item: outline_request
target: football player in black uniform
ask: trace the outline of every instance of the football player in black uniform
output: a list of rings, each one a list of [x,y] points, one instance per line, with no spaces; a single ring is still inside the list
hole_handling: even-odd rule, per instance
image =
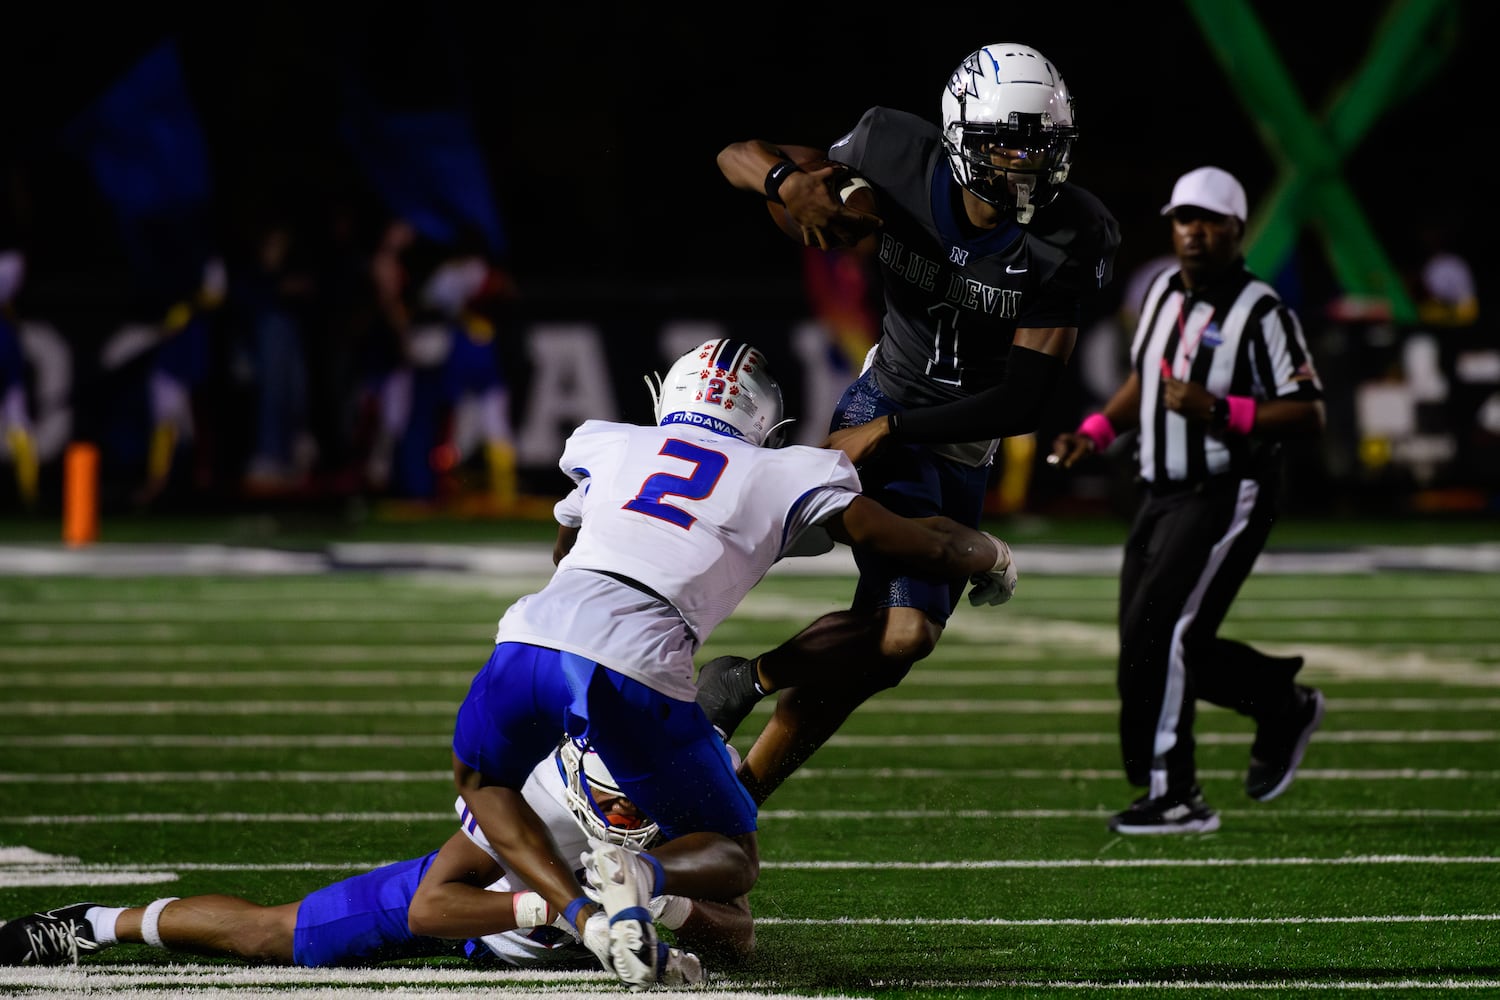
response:
[[[998,42],[973,52],[955,69],[941,97],[942,128],[917,115],[877,106],[826,150],[749,140],[728,145],[718,156],[719,168],[733,186],[780,203],[809,244],[836,245],[874,233],[885,304],[880,339],[836,408],[827,445],[844,450],[859,465],[865,491],[904,516],[944,515],[977,526],[999,438],[1033,432],[1073,350],[1085,301],[1109,281],[1120,234],[1114,218],[1096,197],[1067,181],[1077,134],[1072,98],[1058,69],[1034,47]],[[963,581],[913,576],[875,558],[859,557],[860,579],[850,610],[824,616],[785,643],[753,660],[721,656],[700,669],[698,701],[721,730],[730,735],[763,695],[781,690],[773,717],[745,758],[740,774],[760,803],[873,694],[900,682],[913,664],[931,653],[963,589]],[[873,214],[844,205],[861,180],[871,186]]]

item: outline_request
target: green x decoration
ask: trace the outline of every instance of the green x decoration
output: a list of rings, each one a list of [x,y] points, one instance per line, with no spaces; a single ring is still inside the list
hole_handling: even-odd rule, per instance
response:
[[[1341,165],[1385,109],[1426,84],[1441,66],[1458,24],[1455,0],[1396,0],[1386,13],[1361,66],[1330,103],[1321,125],[1309,114],[1271,42],[1245,0],[1185,0],[1279,169],[1278,181],[1247,232],[1247,262],[1258,274],[1274,275],[1287,263],[1302,225],[1310,224],[1320,233],[1335,275],[1345,294],[1385,300],[1397,322],[1414,322],[1418,316],[1413,302],[1341,173]]]

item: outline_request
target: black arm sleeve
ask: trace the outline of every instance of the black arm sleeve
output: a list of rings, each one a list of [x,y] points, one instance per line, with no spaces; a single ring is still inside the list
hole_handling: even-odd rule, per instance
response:
[[[955,443],[1005,437],[1032,432],[1037,428],[1045,403],[1061,376],[1064,364],[1056,357],[1024,347],[1012,347],[1007,358],[1005,378],[1001,384],[964,399],[936,406],[903,411],[891,415],[890,441],[906,443]]]

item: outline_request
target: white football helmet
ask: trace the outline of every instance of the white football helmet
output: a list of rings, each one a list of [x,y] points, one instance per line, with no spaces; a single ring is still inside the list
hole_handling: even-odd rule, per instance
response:
[[[725,338],[707,341],[684,354],[671,367],[664,378],[645,377],[653,398],[657,425],[687,423],[741,439],[758,446],[777,447],[781,443],[784,427],[791,421],[783,419],[783,400],[779,386],[771,376],[762,354],[748,343]]]
[[[1014,211],[1017,222],[1028,223],[1035,208],[1049,203],[1069,174],[1073,144],[1077,136],[1072,98],[1058,69],[1037,50],[1025,45],[1001,42],[985,46],[966,57],[952,75],[942,97],[943,141],[954,175],[964,188],[985,202]],[[1006,150],[1005,164],[996,161],[995,152]]]
[[[583,739],[568,738],[561,743],[554,755],[564,786],[565,801],[582,829],[590,836],[638,851],[647,850],[661,839],[659,825],[642,815],[637,825],[627,826],[612,821],[601,809],[592,792],[595,788],[609,797],[625,797],[624,793],[599,757]]]

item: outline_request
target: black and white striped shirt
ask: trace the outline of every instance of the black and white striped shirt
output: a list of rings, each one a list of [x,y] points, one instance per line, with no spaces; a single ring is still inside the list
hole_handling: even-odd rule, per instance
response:
[[[1216,397],[1245,396],[1261,401],[1277,399],[1321,400],[1322,389],[1297,316],[1268,284],[1244,269],[1243,264],[1213,285],[1186,291],[1179,270],[1169,269],[1155,279],[1146,294],[1130,354],[1141,384],[1139,459],[1141,477],[1152,484],[1195,483],[1220,474],[1253,475],[1252,441],[1242,434],[1213,432],[1205,421],[1191,421],[1161,405],[1163,365],[1169,365],[1175,379],[1199,383]]]

